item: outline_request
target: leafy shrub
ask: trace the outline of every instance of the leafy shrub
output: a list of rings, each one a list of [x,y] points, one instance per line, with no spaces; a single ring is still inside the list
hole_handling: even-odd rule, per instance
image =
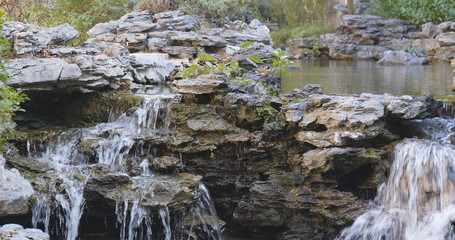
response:
[[[202,18],[211,23],[214,23],[219,25],[224,23],[227,17],[232,20],[242,19],[244,20],[246,13],[246,4],[242,4],[243,0],[140,0],[135,7],[137,11],[147,10],[152,13],[155,13],[172,10],[181,10],[186,13],[194,16]]]
[[[46,27],[53,27],[64,23],[68,23],[77,29],[80,33],[80,38],[74,44],[80,44],[89,36],[85,33],[97,23],[106,22],[117,19],[129,12],[133,9],[133,2],[129,0],[24,0],[26,3],[23,8],[24,16],[23,21],[35,24],[36,25]]]
[[[313,24],[309,23],[301,26],[287,26],[280,29],[270,34],[275,44],[286,44],[288,40],[298,38],[302,38],[314,36],[318,36],[326,33],[333,32],[334,26],[330,24],[326,24],[322,22],[318,24]]]
[[[455,21],[455,5],[453,0],[393,0],[395,1],[387,0],[375,0],[369,13],[372,14],[381,16],[385,18],[398,18],[413,24],[419,25],[428,22],[438,23],[446,21]]]
[[[200,75],[209,74],[215,74],[224,75],[231,79],[244,75],[245,70],[241,68],[238,61],[233,60],[229,57],[236,54],[236,47],[228,45],[226,48],[227,55],[223,57],[219,60],[204,53],[200,54],[193,62],[191,66],[183,71],[183,77],[184,79],[192,77],[196,77]],[[245,59],[255,67],[260,67],[256,64],[263,64],[264,62],[259,58],[255,56],[251,56]],[[241,48],[245,48],[255,43],[256,42],[246,42],[241,45]]]
[[[28,99],[26,95],[7,86],[5,81],[9,78],[5,68],[5,64],[7,60],[4,59],[6,55],[10,54],[10,45],[8,41],[4,35],[0,35],[0,154],[2,153],[1,151],[7,139],[13,136],[14,132],[14,125],[12,122],[12,117],[15,111],[23,111],[18,105]],[[0,11],[0,30],[4,22],[3,17],[5,13]]]
[[[291,66],[295,66],[295,64],[293,61],[289,60],[289,57],[285,55],[285,51],[278,51],[276,52],[272,52],[271,55],[273,56],[268,59],[272,61],[272,72],[281,80],[283,75],[291,75],[291,71],[290,73],[289,68]]]

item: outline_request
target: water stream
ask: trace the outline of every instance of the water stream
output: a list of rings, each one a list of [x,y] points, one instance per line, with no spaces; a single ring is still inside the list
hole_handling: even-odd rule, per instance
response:
[[[389,239],[404,240],[455,239],[453,222],[455,221],[455,147],[452,143],[453,139],[452,131],[455,125],[453,119],[433,118],[435,119],[415,120],[409,123],[413,128],[417,128],[425,139],[414,138],[405,140],[396,146],[393,155],[393,163],[390,169],[390,175],[387,181],[378,188],[378,194],[368,211],[356,219],[352,226],[344,230],[338,239]]]
[[[85,200],[83,196],[85,184],[92,175],[92,166],[101,165],[115,173],[126,174],[124,159],[125,155],[137,152],[144,156],[153,155],[153,149],[143,147],[139,139],[145,136],[151,136],[158,131],[165,132],[169,130],[168,111],[167,106],[169,101],[174,101],[175,95],[169,94],[159,94],[147,92],[142,92],[135,95],[141,99],[138,104],[126,110],[114,107],[109,117],[109,122],[99,124],[94,127],[56,131],[47,141],[41,140],[27,142],[28,156],[47,163],[53,167],[52,178],[43,180],[42,184],[47,190],[40,195],[32,208],[32,223],[34,228],[40,228],[54,236],[62,239],[73,240],[78,238],[80,221],[85,209]],[[206,188],[200,183],[196,201],[180,211],[171,211],[167,205],[162,205],[157,212],[153,212],[150,206],[163,204],[159,200],[155,200],[154,191],[155,181],[167,181],[166,177],[155,176],[150,170],[147,157],[140,164],[142,171],[141,175],[132,178],[134,188],[143,189],[137,198],[117,202],[115,212],[121,240],[146,239],[151,239],[155,236],[163,236],[165,240],[175,239],[174,236],[196,236],[192,225],[189,232],[183,231],[183,227],[178,222],[187,221],[186,216],[191,216],[194,221],[202,225],[207,235],[207,239],[221,239],[220,227],[212,201]],[[90,156],[80,150],[83,143],[93,143],[89,146],[94,148],[95,156]],[[207,215],[212,217],[210,223],[204,221]],[[159,234],[152,231],[160,228]]]

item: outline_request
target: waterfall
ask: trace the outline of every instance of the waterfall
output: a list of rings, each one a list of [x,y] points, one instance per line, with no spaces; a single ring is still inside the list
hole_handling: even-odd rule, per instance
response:
[[[149,171],[149,162],[150,156],[157,156],[157,149],[146,145],[142,139],[160,133],[169,131],[168,104],[176,95],[150,95],[140,92],[140,99],[138,103],[125,109],[115,105],[111,110],[108,122],[85,128],[69,129],[48,133],[45,138],[41,138],[26,142],[27,156],[47,163],[52,166],[52,170],[48,173],[51,177],[40,182],[44,190],[37,199],[32,207],[32,225],[62,239],[74,240],[78,238],[80,220],[85,210],[84,187],[88,180],[94,173],[92,169],[94,165],[100,164],[115,173],[126,173],[124,159],[127,154],[140,158],[140,175],[131,178],[135,195],[130,195],[116,203],[115,212],[121,240],[146,239],[187,239],[195,238],[200,234],[205,232],[207,239],[218,240],[222,238],[219,221],[214,206],[207,189],[202,184],[196,183],[193,189],[194,198],[188,201],[188,206],[177,206],[172,201],[168,207],[162,199],[156,198],[154,191],[154,184],[165,179]],[[165,186],[173,187],[174,182]]]
[[[207,240],[221,240],[222,236],[219,222],[213,202],[207,189],[202,183],[198,191],[198,198],[196,202],[192,204],[188,211],[181,212],[182,209],[178,209],[172,210],[166,205],[160,207],[157,214],[139,202],[139,200],[135,200],[132,205],[127,201],[117,203],[115,213],[117,217],[117,226],[120,230],[120,240],[146,239],[156,239],[151,236],[157,236],[161,239],[169,240],[174,239],[188,239],[197,238],[195,234],[197,225],[202,227],[201,231],[205,232]],[[154,233],[152,230],[160,223],[162,224],[158,227],[162,231]],[[136,181],[141,179],[137,177]]]
[[[370,210],[356,219],[352,226],[344,230],[337,239],[381,239],[400,240],[455,239],[454,228],[452,224],[455,219],[455,147],[446,141],[443,135],[435,133],[432,140],[412,139],[407,139],[396,146],[393,156],[393,162],[388,180],[378,188],[378,194]],[[430,121],[440,122],[442,119],[435,119]]]

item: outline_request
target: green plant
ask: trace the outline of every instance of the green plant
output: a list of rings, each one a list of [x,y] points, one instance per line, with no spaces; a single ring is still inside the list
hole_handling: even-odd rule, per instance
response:
[[[271,55],[272,57],[268,58],[273,61],[273,63],[272,72],[280,79],[282,79],[283,75],[291,75],[291,71],[290,73],[289,68],[291,66],[295,66],[295,64],[293,61],[289,60],[289,57],[285,55],[285,51],[278,51],[276,52],[272,52]]]
[[[227,46],[226,51],[227,55],[223,57],[219,60],[204,53],[200,54],[193,62],[191,66],[183,71],[183,79],[191,77],[196,77],[200,75],[209,74],[215,74],[224,75],[229,78],[233,78],[237,77],[242,76],[245,71],[243,68],[241,68],[238,61],[234,60],[229,56],[235,55],[236,51],[236,48],[232,46]],[[261,59],[255,56],[251,56],[245,59],[253,65],[253,66],[258,67],[257,63],[258,64],[264,63]],[[246,42],[241,45],[241,48],[245,48],[255,43],[253,42]]]
[[[278,112],[276,109],[271,106],[269,102],[264,102],[260,107],[256,108],[256,111],[258,115],[259,116],[263,119],[264,123],[264,125],[268,124],[272,118],[274,118]]]
[[[237,77],[231,80],[232,83],[237,83],[245,87],[246,86],[249,84],[253,83],[257,83],[254,80],[242,77]]]
[[[68,23],[77,29],[80,33],[80,37],[75,42],[75,44],[79,44],[88,38],[87,31],[97,23],[106,22],[117,19],[129,12],[133,9],[133,2],[129,0],[23,0],[23,21],[46,27],[53,27],[64,23]]]
[[[186,13],[205,20],[210,23],[214,23],[220,25],[224,23],[227,18],[233,20],[239,19],[244,20],[246,15],[247,7],[243,0],[139,0],[135,9],[138,11],[147,10],[152,13],[163,12],[173,10],[180,10]]]
[[[312,47],[309,51],[313,54],[318,55],[322,54],[321,53],[319,49],[319,42],[317,41],[313,41],[309,43],[313,46]]]
[[[377,0],[373,2],[370,12],[368,13],[381,16],[385,18],[397,18],[418,25],[428,22],[438,23],[448,21],[455,21],[455,5],[453,0],[393,0],[395,1],[387,0]]]
[[[414,54],[419,57],[425,57],[425,52],[423,51],[417,47],[411,44],[407,44],[402,50],[406,52]]]
[[[2,153],[2,149],[7,139],[12,137],[14,134],[14,125],[12,122],[12,116],[14,116],[16,111],[23,111],[19,104],[29,99],[23,92],[17,91],[6,85],[6,81],[9,77],[7,71],[6,73],[5,65],[7,61],[5,58],[6,55],[10,54],[10,45],[8,41],[4,35],[0,35],[0,101],[0,154]],[[4,12],[0,12],[0,26],[3,26],[4,20],[3,21]]]

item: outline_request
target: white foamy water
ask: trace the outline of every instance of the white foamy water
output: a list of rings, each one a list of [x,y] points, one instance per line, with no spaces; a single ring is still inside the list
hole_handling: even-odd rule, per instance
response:
[[[445,142],[436,132],[433,137],[441,141],[430,140],[408,139],[397,145],[394,151],[393,158],[389,179],[379,187],[377,197],[371,209],[361,216],[357,218],[351,227],[345,229],[337,239],[353,239],[428,240],[448,240],[455,239],[452,223],[455,219],[455,147]]]

